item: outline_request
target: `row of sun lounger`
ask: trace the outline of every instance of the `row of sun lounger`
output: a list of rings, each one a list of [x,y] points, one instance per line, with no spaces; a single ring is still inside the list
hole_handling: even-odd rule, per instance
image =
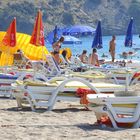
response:
[[[113,93],[118,91],[123,92],[127,90],[130,85],[135,84],[139,82],[139,70],[133,69],[122,69],[124,70],[118,69],[107,69],[105,73],[102,73],[102,68],[98,69],[97,68],[95,72],[95,67],[91,67],[89,71],[83,72],[73,72],[71,67],[65,69],[61,69],[54,61],[52,57],[48,55],[47,58],[49,65],[45,66],[45,62],[31,62],[34,69],[30,70],[8,69],[10,74],[1,74],[0,77],[1,81],[0,92],[4,93],[3,88],[8,94],[6,95],[14,96],[16,99],[18,107],[23,108],[27,103],[34,112],[37,108],[44,107],[48,110],[52,110],[54,106],[56,101],[61,100],[78,101],[85,106],[90,108],[94,111],[96,116],[99,123],[108,125],[108,126],[112,126],[118,129],[124,127],[139,127],[139,110],[138,112],[139,104],[139,96],[123,97],[116,97]],[[106,82],[108,80],[112,80],[112,79],[116,82],[115,84]],[[102,81],[101,79],[105,79],[105,82],[97,82],[96,78]],[[102,119],[107,120],[103,123]]]

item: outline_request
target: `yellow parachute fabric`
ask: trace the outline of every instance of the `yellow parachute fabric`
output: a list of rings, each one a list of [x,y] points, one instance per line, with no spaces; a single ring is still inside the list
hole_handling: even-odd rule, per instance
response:
[[[17,42],[15,47],[5,46],[2,42],[3,39],[6,32],[0,32],[0,50],[2,53],[0,59],[0,66],[8,65],[12,65],[13,63],[13,54],[17,52],[18,49],[21,49],[28,58],[32,60],[42,60],[40,59],[46,60],[45,54],[49,54],[49,53],[46,47],[44,46],[36,46],[32,44],[30,44],[30,40],[31,36],[26,34],[20,33],[16,33],[16,36]]]

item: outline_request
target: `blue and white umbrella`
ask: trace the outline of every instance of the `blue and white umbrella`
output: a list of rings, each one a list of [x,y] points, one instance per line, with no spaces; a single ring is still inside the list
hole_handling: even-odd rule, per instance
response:
[[[95,33],[95,29],[89,26],[80,25],[76,25],[68,28],[65,28],[63,32],[63,35],[73,35],[71,36],[78,35],[89,35]]]
[[[94,39],[92,44],[92,48],[97,48],[98,49],[102,48],[102,36],[101,25],[101,21],[98,21],[98,23],[95,33]]]
[[[133,18],[131,18],[128,26],[126,35],[125,40],[125,46],[128,47],[132,47],[133,41],[133,32],[132,34],[133,26]]]
[[[64,40],[63,44],[82,44],[82,41],[79,39],[75,37],[71,36],[63,36],[64,38]]]
[[[64,37],[64,41],[63,44],[80,44],[83,42],[81,40],[75,37],[68,35],[69,36],[65,36],[61,35],[63,34],[64,29],[60,29],[56,26],[54,30],[48,34],[45,40],[45,41],[50,43],[51,44],[52,44],[58,40],[60,40],[58,39],[62,36]]]

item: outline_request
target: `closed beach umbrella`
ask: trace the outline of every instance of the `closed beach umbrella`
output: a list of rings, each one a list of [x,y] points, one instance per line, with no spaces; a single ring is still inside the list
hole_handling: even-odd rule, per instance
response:
[[[132,32],[133,28],[133,18],[131,18],[127,29],[125,40],[125,46],[128,47],[132,47],[133,40],[133,36]]]
[[[46,37],[45,41],[49,41],[50,44],[52,44],[58,40],[62,35],[62,30],[60,29],[56,26],[55,26],[54,30],[48,33],[47,37]]]
[[[58,32],[57,25],[56,25],[54,30],[53,33],[54,34],[53,39],[53,43],[57,42],[58,38],[58,34],[57,36]]]
[[[10,25],[7,31],[8,32],[0,32],[0,51],[2,51],[2,53],[0,59],[0,66],[8,65],[12,65],[13,61],[13,54],[19,49],[21,49],[28,58],[32,60],[36,60],[45,59],[45,55],[45,54],[49,54],[48,50],[47,49],[44,45],[44,37],[43,22],[40,20],[42,20],[41,13],[39,12],[36,19],[32,36],[26,34],[20,33],[16,33],[16,19],[14,19],[12,23]],[[43,53],[44,55],[42,55]]]
[[[102,48],[102,36],[101,25],[101,21],[98,21],[98,23],[95,33],[94,39],[92,44],[92,48],[97,48],[98,49]]]
[[[11,50],[14,51],[16,51],[14,47],[16,46],[16,41],[17,43],[16,38],[16,18],[14,18],[6,32],[3,38],[0,46],[2,47],[0,48],[2,52],[0,60],[0,64],[1,66],[6,65],[10,65],[13,61],[13,55],[11,54]]]
[[[16,18],[14,18],[9,27],[2,41],[4,45],[11,47],[14,47],[16,44]]]
[[[27,51],[28,55],[26,55],[32,59],[36,59],[34,58],[40,56],[40,60],[41,59],[45,60],[46,59],[45,54],[48,54],[48,52],[45,46],[44,31],[44,29],[42,17],[42,12],[39,10],[37,14],[36,19],[34,25],[34,27],[30,41],[30,44],[34,46],[34,47],[31,48],[29,52],[28,53]],[[38,53],[35,53],[35,48],[36,46],[42,49],[38,50]],[[34,56],[32,55],[33,53],[34,55]],[[43,51],[40,51],[41,50]]]
[[[44,28],[42,18],[42,12],[39,10],[37,14],[37,16],[35,22],[34,27],[31,38],[30,43],[36,46],[44,46],[45,45],[44,41],[45,43],[44,38]]]

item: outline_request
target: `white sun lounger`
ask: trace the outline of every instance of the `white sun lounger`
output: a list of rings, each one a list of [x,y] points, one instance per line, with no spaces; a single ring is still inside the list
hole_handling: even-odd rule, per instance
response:
[[[101,84],[97,83],[98,84],[90,83],[84,79],[78,78],[72,78],[66,79],[63,81],[61,80],[65,77],[61,77],[60,81],[56,80],[50,80],[50,83],[31,82],[27,82],[23,84],[17,83],[19,84],[14,84],[12,85],[13,89],[13,93],[17,100],[18,106],[21,107],[22,107],[22,99],[26,99],[30,105],[33,111],[34,110],[35,110],[34,106],[43,106],[42,103],[43,101],[44,106],[49,107],[47,108],[52,109],[55,102],[56,101],[61,99],[74,101],[78,99],[79,100],[81,99],[77,97],[76,97],[74,93],[71,94],[70,92],[76,92],[76,91],[78,88],[91,89],[95,91],[96,93],[105,92],[114,92],[113,84],[108,85],[104,83],[105,84]],[[123,90],[125,88],[122,86],[116,85],[116,90],[120,88],[120,90]],[[67,94],[62,93],[64,92],[67,92]],[[111,87],[112,85],[112,89]],[[61,92],[61,96],[60,94]],[[44,102],[45,100],[45,104]]]
[[[121,124],[125,124],[125,126],[126,128],[126,126],[134,128],[139,128],[140,126],[140,96],[125,96],[117,97],[103,94],[97,95],[93,95],[89,94],[88,96],[87,94],[87,98],[89,102],[89,106],[95,113],[97,120],[99,121],[101,118],[106,116],[109,117],[109,118],[111,122],[113,127],[117,129],[122,129],[124,126],[118,125]]]
[[[12,92],[11,85],[13,83],[17,80],[18,77],[16,76],[14,76],[10,74],[0,73],[0,95],[5,96],[11,97]]]

